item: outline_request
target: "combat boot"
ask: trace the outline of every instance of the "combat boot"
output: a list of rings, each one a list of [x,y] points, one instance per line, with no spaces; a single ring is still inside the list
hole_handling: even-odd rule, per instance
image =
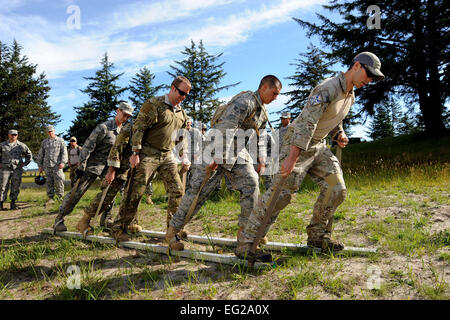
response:
[[[188,233],[183,229],[182,229],[178,232],[178,236],[181,238],[179,239],[187,239],[188,235]],[[169,228],[169,224],[173,216],[173,214],[169,212],[167,214],[166,221],[167,229]]]
[[[184,250],[184,244],[180,242],[180,239],[178,233],[181,231],[178,229],[176,229],[171,226],[169,226],[166,233],[165,239],[169,245],[170,249],[176,250],[179,251]]]
[[[320,248],[323,250],[340,251],[344,249],[344,244],[341,242],[337,240],[333,240],[329,238],[324,238],[320,239],[308,239],[307,241],[307,245],[310,246]]]
[[[152,200],[150,195],[148,195],[146,199],[146,203],[150,205],[153,205],[154,204]]]
[[[67,227],[65,226],[63,217],[65,217],[61,214],[58,214],[56,218],[55,217],[55,222],[53,226],[54,233],[59,232],[63,232],[67,231]]]
[[[142,231],[144,229],[141,226],[136,223],[131,223],[128,227],[128,231],[132,233],[138,233]]]
[[[261,249],[257,249],[254,255],[250,253],[251,244],[249,243],[239,243],[238,241],[238,244],[234,252],[236,256],[237,257],[241,259],[248,260],[252,257],[253,257],[253,261],[262,262],[272,262],[272,257],[270,253],[265,251]]]
[[[90,225],[91,216],[86,213],[85,212],[83,216],[81,219],[78,223],[76,227],[79,232],[83,234],[84,238],[85,236],[93,234],[93,229]]]
[[[10,210],[17,210],[18,209],[15,203],[15,200],[12,200],[10,206]]]
[[[3,202],[0,202],[0,210],[5,210],[3,206]]]
[[[118,242],[130,241],[131,238],[130,237],[125,231],[121,229],[116,229],[118,230],[112,230],[110,234],[114,239]]]

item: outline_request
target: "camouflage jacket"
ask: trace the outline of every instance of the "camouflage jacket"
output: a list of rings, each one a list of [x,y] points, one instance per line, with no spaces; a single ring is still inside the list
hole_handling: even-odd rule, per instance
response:
[[[92,173],[99,176],[105,174],[106,172],[107,159],[112,146],[115,142],[116,138],[120,131],[120,129],[117,125],[115,119],[111,119],[96,126],[96,127],[92,132],[83,145],[83,148],[80,155],[80,168],[86,172]]]
[[[40,149],[37,157],[35,161],[40,168],[52,168],[58,165],[63,164],[65,165],[68,161],[68,155],[66,146],[64,140],[57,136],[53,139],[47,138],[42,141]]]
[[[239,157],[245,163],[253,163],[258,159],[253,159],[250,153],[255,156],[261,156],[265,158],[267,154],[266,143],[267,136],[266,125],[268,120],[262,108],[267,112],[266,106],[262,102],[257,90],[253,94],[250,92],[244,92],[232,98],[229,105],[217,122],[209,132],[206,139],[205,148],[211,143],[211,139],[215,130],[219,130],[223,138],[223,154],[214,156],[223,156],[223,167],[228,170],[232,169]],[[236,137],[245,132],[245,143],[238,143]]]
[[[19,141],[11,144],[9,141],[5,141],[0,144],[0,165],[1,169],[6,170],[14,170],[18,167],[22,167],[27,166],[31,162],[32,158],[32,154],[29,148],[23,143]]]
[[[132,144],[133,150],[141,150],[142,154],[147,155],[152,154],[155,150],[158,152],[171,152],[175,145],[174,142],[177,130],[186,126],[187,117],[185,111],[179,106],[175,108],[169,103],[168,95],[150,98],[143,104],[133,126],[132,133]]]
[[[355,98],[353,90],[348,94],[346,93],[347,89],[346,81],[343,72],[337,76],[325,80],[312,90],[307,103],[300,114],[288,128],[288,132],[292,130],[292,134],[287,134],[290,140],[290,144],[294,145],[303,150],[307,150],[312,141],[319,141],[326,138],[330,133],[334,139],[338,133],[343,132],[342,122],[348,113],[352,104],[354,103]]]

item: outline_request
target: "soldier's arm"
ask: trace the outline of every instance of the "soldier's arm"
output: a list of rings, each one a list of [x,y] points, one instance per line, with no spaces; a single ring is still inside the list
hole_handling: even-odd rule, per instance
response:
[[[294,130],[290,143],[302,150],[307,150],[317,127],[320,118],[327,107],[334,98],[334,94],[327,88],[323,88],[319,87],[314,89],[301,113],[298,117],[292,124]]]
[[[64,141],[62,138],[58,141],[60,141],[61,148],[59,149],[61,150],[58,159],[59,164],[65,165],[68,161],[68,155],[66,146]]]
[[[134,123],[132,133],[132,151],[138,151],[142,149],[142,141],[145,131],[158,121],[158,116],[157,107],[152,99],[146,101],[141,108],[139,113]]]
[[[83,146],[83,148],[80,155],[80,170],[84,170],[86,165],[86,163],[89,158],[91,154],[95,149],[98,144],[102,142],[102,141],[105,137],[107,132],[107,127],[103,124],[99,124],[95,128],[90,135],[86,140]]]
[[[123,151],[126,147],[129,142],[131,135],[131,125],[127,124],[121,131],[119,134],[116,138],[115,142],[110,151],[107,162],[108,166],[112,167],[113,168],[120,168],[120,163],[122,159],[123,155]]]
[[[41,144],[38,154],[35,160],[35,161],[40,169],[41,168],[43,167],[43,160],[45,155],[44,146],[44,140]]]
[[[227,140],[227,131],[230,130],[229,133],[235,132],[241,127],[244,121],[251,113],[255,106],[252,102],[253,98],[249,99],[247,95],[237,98],[233,104],[229,106],[222,117],[221,121],[216,124],[213,128],[218,130],[222,133],[223,139],[223,159],[226,159],[226,152],[230,149],[233,142],[233,134],[229,135]]]

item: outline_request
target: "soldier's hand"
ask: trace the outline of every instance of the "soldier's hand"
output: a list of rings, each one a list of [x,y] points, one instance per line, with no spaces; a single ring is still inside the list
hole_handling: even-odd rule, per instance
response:
[[[109,185],[110,184],[114,181],[115,177],[115,171],[113,167],[111,171],[111,167],[109,167],[108,171],[105,177],[105,178]]]
[[[215,171],[218,167],[218,165],[214,160],[210,163],[209,168],[211,171]]]
[[[297,147],[293,145],[291,145],[290,150],[290,152],[288,156],[282,163],[280,170],[282,177],[287,177],[293,170],[300,154],[300,148]]]
[[[263,175],[265,171],[265,167],[266,167],[264,163],[259,163],[257,169],[258,170],[256,170],[259,175]]]
[[[62,163],[60,164],[59,164],[58,168],[61,169],[65,168],[64,167],[64,164]]]
[[[43,172],[43,168],[39,167],[38,172],[41,173]]]
[[[131,168],[134,168],[138,166],[140,162],[139,155],[132,155],[130,158],[130,162]]]
[[[345,133],[341,132],[343,133],[340,133],[338,137],[337,142],[339,146],[339,147],[344,148],[348,144],[349,140]]]

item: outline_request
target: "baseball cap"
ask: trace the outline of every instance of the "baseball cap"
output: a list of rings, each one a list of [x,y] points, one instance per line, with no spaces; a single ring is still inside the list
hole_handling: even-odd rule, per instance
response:
[[[383,73],[381,71],[381,63],[378,57],[374,54],[370,52],[361,52],[354,57],[353,62],[357,61],[366,66],[369,70],[375,77],[376,80],[383,80],[385,77]]]
[[[132,115],[134,110],[134,109],[130,104],[125,102],[122,102],[120,103],[118,108],[124,112],[125,113],[129,115]]]
[[[53,125],[49,125],[48,127],[47,125],[47,132],[54,131],[54,126]]]
[[[14,135],[15,133],[17,136],[18,132],[18,131],[14,129],[12,129],[8,131],[8,134]]]
[[[76,137],[71,137],[70,140],[70,142],[77,142],[77,141]]]

